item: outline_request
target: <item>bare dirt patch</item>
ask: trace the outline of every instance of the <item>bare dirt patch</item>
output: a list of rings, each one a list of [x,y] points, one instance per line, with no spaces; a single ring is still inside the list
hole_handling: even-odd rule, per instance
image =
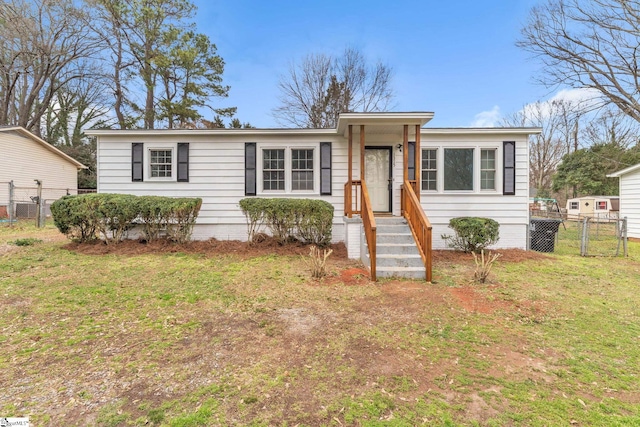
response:
[[[549,256],[535,251],[528,251],[520,249],[500,249],[500,250],[485,251],[486,255],[490,252],[494,254],[499,254],[501,255],[499,259],[500,262],[521,262],[531,260],[542,260],[549,259]],[[470,261],[473,263],[473,257],[471,253],[465,253],[460,251],[446,250],[433,250],[433,259],[434,263],[440,262],[447,263],[462,263]]]
[[[136,255],[156,253],[179,253],[214,255],[234,255],[246,258],[268,255],[281,255],[286,256],[299,255],[308,256],[310,245],[299,243],[293,243],[282,245],[272,238],[267,238],[259,243],[251,244],[246,242],[231,240],[220,240],[212,239],[204,241],[193,241],[183,244],[179,244],[163,239],[151,242],[147,242],[139,240],[125,240],[116,244],[107,245],[102,240],[90,243],[69,243],[63,248],[76,252],[89,255],[115,254],[120,255]],[[339,258],[347,258],[347,250],[342,242],[329,246],[333,250],[332,257]]]
[[[0,244],[0,256],[1,256],[14,250],[17,249],[17,246],[9,244]]]

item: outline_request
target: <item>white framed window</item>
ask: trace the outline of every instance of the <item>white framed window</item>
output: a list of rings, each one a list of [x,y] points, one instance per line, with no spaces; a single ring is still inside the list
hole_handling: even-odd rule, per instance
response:
[[[313,191],[314,189],[314,149],[299,149],[291,149],[291,175],[292,191],[304,190]]]
[[[260,168],[259,174],[262,178],[261,183],[261,190],[265,193],[315,193],[319,187],[318,179],[319,161],[316,147],[274,147],[266,145],[259,148],[260,155],[258,164]]]
[[[571,203],[570,201],[570,205],[569,209],[574,210],[578,210],[579,208],[579,202],[575,201],[572,201]]]
[[[149,154],[149,179],[161,179],[172,178],[173,174],[173,149],[159,148],[150,148],[148,152]]]
[[[262,164],[263,188],[264,191],[285,191],[285,149],[263,149],[262,152],[263,160]]]
[[[598,201],[596,204],[596,210],[607,210],[607,202],[605,201]]]
[[[438,191],[437,184],[438,180],[437,179],[437,163],[438,165],[437,159],[438,149],[424,149],[422,152],[422,174],[421,172],[422,187],[421,187],[423,191]]]
[[[481,149],[480,170],[480,190],[496,190],[496,149]]]

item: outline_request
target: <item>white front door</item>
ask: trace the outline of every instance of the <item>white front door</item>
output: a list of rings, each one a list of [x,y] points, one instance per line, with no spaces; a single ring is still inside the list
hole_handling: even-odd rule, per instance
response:
[[[390,191],[391,187],[391,147],[367,147],[365,150],[365,181],[368,189],[373,211],[376,212],[391,212],[391,195]]]

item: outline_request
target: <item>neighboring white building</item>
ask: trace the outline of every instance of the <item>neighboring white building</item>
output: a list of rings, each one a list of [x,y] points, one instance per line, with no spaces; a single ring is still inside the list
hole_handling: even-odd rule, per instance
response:
[[[618,218],[619,206],[619,196],[584,196],[584,197],[568,199],[566,204],[567,214],[567,219],[580,219],[586,217],[590,217],[603,220],[616,219]]]
[[[493,218],[500,223],[500,240],[497,247],[526,249],[528,225],[529,135],[539,133],[540,128],[421,128],[433,117],[433,113],[342,113],[335,129],[223,129],[201,130],[94,130],[87,133],[97,137],[98,192],[181,197],[202,197],[203,203],[193,235],[194,239],[247,239],[246,221],[237,203],[245,197],[302,197],[326,200],[335,206],[333,241],[345,241],[350,257],[357,258],[361,250],[360,221],[349,217],[360,209],[354,196],[351,206],[346,206],[345,189],[348,183],[357,183],[361,176],[366,182],[374,211],[378,214],[401,216],[400,195],[405,173],[412,179],[418,177],[421,204],[433,227],[433,248],[446,248],[440,234],[451,234],[448,224],[452,217],[473,216]]]
[[[42,183],[43,191],[42,197],[50,202],[66,194],[73,194],[77,193],[78,170],[86,168],[85,166],[45,141],[20,126],[0,126],[0,150],[3,154],[0,163],[0,209],[4,215],[9,209],[9,183],[13,181],[14,189],[14,212],[20,203],[31,203],[31,197],[35,197],[36,179]]]
[[[636,238],[640,238],[640,164],[638,164],[610,174],[606,176],[611,177],[619,177],[620,209],[619,214],[621,218],[627,217],[627,233],[628,237]]]

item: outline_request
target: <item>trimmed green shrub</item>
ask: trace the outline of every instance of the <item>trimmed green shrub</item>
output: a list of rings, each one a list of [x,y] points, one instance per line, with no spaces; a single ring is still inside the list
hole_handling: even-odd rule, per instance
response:
[[[171,240],[182,243],[189,239],[202,203],[200,198],[178,198],[102,193],[63,197],[52,204],[51,209],[56,227],[69,238],[76,241],[85,242],[103,237],[107,244],[120,242],[126,237],[128,230],[135,226],[141,226],[144,238],[148,241],[159,238],[163,230]]]
[[[240,201],[239,205],[247,220],[249,242],[253,242],[262,227],[266,227],[275,238],[282,244],[292,240],[299,240],[321,246],[327,246],[331,240],[334,208],[330,203],[321,200],[280,198],[247,198]]]
[[[64,196],[53,203],[50,207],[54,221],[54,223],[61,233],[65,234],[70,239],[82,242],[86,242],[97,239],[97,228],[98,216],[96,213],[100,202],[100,198],[98,194],[87,194],[76,196]]]
[[[330,244],[332,235],[332,228],[334,213],[334,207],[329,203],[325,201],[319,200],[301,199],[297,207],[298,216],[297,221],[297,234],[304,242],[326,247]]]
[[[107,244],[120,242],[126,237],[127,233],[133,226],[134,220],[139,216],[138,199],[136,196],[125,194],[95,194],[100,199],[95,213],[97,216],[97,232],[104,237]]]
[[[460,217],[456,218],[452,218],[449,223],[449,227],[455,231],[455,236],[444,235],[440,236],[446,241],[448,246],[467,253],[472,252],[477,253],[488,246],[496,243],[499,239],[499,226],[498,222],[490,218],[472,217]]]
[[[264,215],[266,208],[267,203],[268,205],[270,199],[260,198],[247,198],[240,200],[239,205],[241,210],[246,217],[248,230],[248,242],[253,243],[257,234],[259,233],[264,224]]]
[[[156,240],[160,238],[162,233],[165,231],[171,215],[170,206],[165,201],[166,197],[154,196],[141,196],[138,203],[139,213],[139,218],[142,224],[141,230],[143,234],[143,238],[148,242]]]
[[[170,214],[167,223],[167,237],[178,243],[184,243],[190,240],[194,225],[202,204],[202,199],[198,198],[167,198],[168,200]]]

